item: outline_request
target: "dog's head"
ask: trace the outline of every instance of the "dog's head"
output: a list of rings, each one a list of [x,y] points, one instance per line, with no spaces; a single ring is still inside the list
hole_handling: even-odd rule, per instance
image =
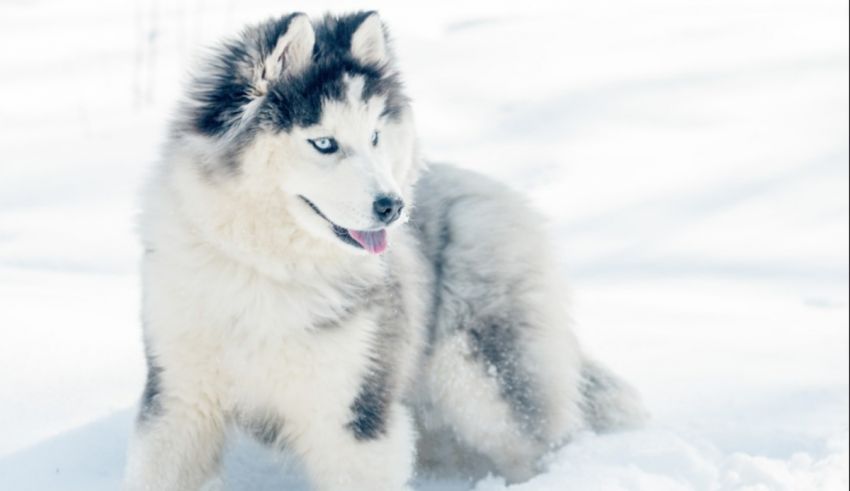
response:
[[[201,159],[203,170],[214,179],[241,179],[272,188],[297,225],[313,236],[334,242],[351,251],[382,253],[387,246],[387,229],[405,220],[410,206],[411,188],[419,167],[410,109],[394,66],[384,26],[375,12],[363,12],[340,17],[328,16],[312,24],[305,14],[293,14],[246,29],[238,39],[226,43],[195,79],[189,92],[190,101],[177,128],[178,133],[205,141],[209,157]]]

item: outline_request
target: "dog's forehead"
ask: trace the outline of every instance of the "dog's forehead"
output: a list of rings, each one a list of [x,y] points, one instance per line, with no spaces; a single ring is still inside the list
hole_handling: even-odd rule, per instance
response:
[[[382,114],[386,105],[386,95],[371,93],[367,90],[365,77],[357,75],[344,75],[342,81],[343,90],[341,97],[325,99],[322,104],[322,108],[320,124],[325,127],[370,122],[376,121]]]

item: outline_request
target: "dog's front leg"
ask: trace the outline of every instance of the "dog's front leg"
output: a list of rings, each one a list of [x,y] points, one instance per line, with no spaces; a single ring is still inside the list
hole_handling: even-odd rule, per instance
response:
[[[353,413],[344,418],[325,419],[317,413],[311,421],[299,421],[298,428],[293,428],[299,435],[291,441],[294,450],[301,456],[315,491],[398,491],[409,490],[408,483],[412,476],[415,456],[415,433],[408,409],[399,403],[391,403],[382,408],[355,407]],[[359,409],[365,413],[356,414]]]
[[[204,491],[216,489],[214,484],[218,471],[224,436],[224,426],[220,411],[204,397],[191,397],[191,393],[185,391],[181,398],[169,397],[165,394],[157,394],[154,405],[143,402],[129,450],[123,491]]]

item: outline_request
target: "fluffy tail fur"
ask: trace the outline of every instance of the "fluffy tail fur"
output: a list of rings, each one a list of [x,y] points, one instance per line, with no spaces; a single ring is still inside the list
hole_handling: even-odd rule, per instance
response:
[[[592,360],[585,360],[581,373],[582,408],[586,422],[595,432],[603,432],[624,429],[634,428],[641,425],[649,418],[649,414],[644,407],[636,390],[619,377],[600,364]]]

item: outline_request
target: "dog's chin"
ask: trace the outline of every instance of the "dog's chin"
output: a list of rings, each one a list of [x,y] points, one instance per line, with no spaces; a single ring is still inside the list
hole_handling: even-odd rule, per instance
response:
[[[386,251],[388,245],[387,238],[387,231],[385,228],[367,231],[350,229],[338,225],[331,220],[322,212],[320,208],[307,198],[299,195],[299,197],[312,211],[319,218],[323,221],[325,226],[329,229],[334,237],[342,244],[347,244],[346,248],[350,251],[378,255]]]

